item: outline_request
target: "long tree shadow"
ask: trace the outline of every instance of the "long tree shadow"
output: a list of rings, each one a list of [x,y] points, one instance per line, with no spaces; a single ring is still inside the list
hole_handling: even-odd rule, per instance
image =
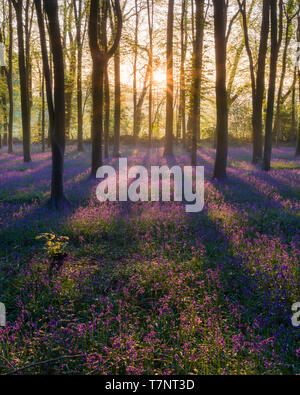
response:
[[[299,332],[291,324],[291,315],[290,310],[292,295],[288,294],[287,289],[270,287],[271,283],[276,284],[276,280],[272,280],[272,275],[279,276],[276,272],[270,273],[257,266],[255,273],[250,269],[248,258],[245,254],[239,252],[238,246],[234,245],[230,237],[222,230],[206,210],[198,214],[189,214],[188,219],[194,234],[205,245],[205,260],[207,264],[206,269],[218,270],[221,275],[221,283],[218,289],[219,294],[218,303],[227,314],[232,315],[228,300],[241,315],[241,322],[232,322],[236,329],[243,332],[246,338],[249,326],[254,336],[251,341],[264,342],[273,336],[273,347],[269,351],[269,357],[277,355],[279,365],[280,359],[288,353],[294,362],[294,354],[300,339]],[[286,370],[290,373],[295,373],[294,369],[291,364]],[[294,281],[299,284],[299,278]]]

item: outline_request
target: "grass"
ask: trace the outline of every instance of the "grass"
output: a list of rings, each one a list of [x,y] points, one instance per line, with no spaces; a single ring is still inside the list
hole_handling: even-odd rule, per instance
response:
[[[299,232],[300,226],[298,188],[300,184],[300,172],[289,148],[274,150],[274,163],[284,155],[287,159],[280,159],[281,166],[266,174],[250,164],[251,150],[231,149],[227,183],[217,183],[211,180],[214,152],[207,148],[199,151],[199,164],[204,164],[206,172],[205,209],[199,214],[186,214],[183,205],[176,203],[98,203],[95,194],[96,184],[88,180],[89,152],[77,155],[74,147],[69,147],[66,157],[66,193],[74,207],[65,213],[51,213],[44,205],[48,192],[50,172],[50,154],[33,155],[33,164],[26,166],[16,187],[14,179],[19,162],[4,162],[11,165],[0,180],[1,191],[0,218],[2,225],[0,236],[0,299],[7,307],[7,327],[0,329],[0,373],[47,374],[300,374],[299,328],[291,326],[291,305],[299,299]],[[127,150],[130,163],[156,164],[165,161],[159,148],[150,153],[144,148],[133,154],[133,150]],[[179,165],[188,164],[189,156],[177,148],[176,159]],[[46,232],[53,234],[54,246],[36,237]],[[29,189],[22,190],[28,183],[34,172],[34,181]],[[60,243],[58,236],[68,237],[67,243]]]

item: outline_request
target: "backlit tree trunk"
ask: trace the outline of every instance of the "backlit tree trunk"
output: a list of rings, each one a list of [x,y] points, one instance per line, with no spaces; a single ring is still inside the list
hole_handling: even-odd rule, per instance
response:
[[[52,164],[51,194],[50,203],[51,207],[58,209],[62,209],[69,205],[64,195],[63,175],[64,171],[65,132],[65,92],[64,69],[63,49],[61,39],[58,12],[58,7],[57,0],[48,0],[43,3],[48,18],[49,36],[53,58],[54,74],[54,118],[53,129],[51,134]]]
[[[169,0],[168,7],[167,37],[167,73],[166,80],[167,78],[166,101],[166,121],[165,140],[164,155],[173,155],[173,100],[174,92],[173,69],[173,40],[174,18],[174,0]]]
[[[31,162],[30,145],[30,109],[29,86],[28,75],[25,60],[24,32],[23,29],[23,0],[12,0],[15,9],[17,22],[18,49],[19,69],[20,80],[21,100],[22,123],[23,143],[23,148],[24,162]]]
[[[282,38],[282,2],[283,1],[279,0],[280,16],[280,21],[278,25],[277,9],[278,0],[270,0],[271,29],[271,54],[269,80],[269,84],[268,97],[266,118],[265,133],[265,143],[264,148],[263,167],[262,165],[263,170],[268,171],[270,170],[271,161],[272,143],[273,118],[274,114],[275,89],[276,87],[277,61]],[[278,34],[278,26],[279,24],[279,37]]]
[[[228,150],[228,107],[226,85],[226,20],[227,8],[224,0],[214,0],[214,28],[215,36],[216,70],[216,96],[217,118],[216,134],[217,138],[216,157],[214,169],[214,178],[221,179],[226,177],[227,158]]]
[[[117,49],[120,41],[122,28],[122,14],[119,0],[115,0],[116,24],[115,35],[113,43],[110,49],[106,50],[106,33],[106,21],[108,14],[108,2],[101,3],[101,17],[99,22],[99,0],[91,0],[89,22],[89,42],[92,59],[92,96],[93,100],[92,111],[92,155],[91,176],[95,178],[98,168],[102,166],[102,148],[103,126],[103,109],[104,75],[106,66],[111,56],[113,56]],[[98,44],[100,40],[101,45]]]
[[[196,34],[194,48],[193,72],[192,97],[192,140],[191,159],[191,163],[194,167],[197,165],[197,149],[200,126],[200,99],[201,77],[203,46],[204,22],[204,0],[195,0],[196,6]]]
[[[9,2],[9,39],[8,62],[8,66],[7,81],[8,85],[9,105],[9,111],[8,134],[8,152],[11,153],[13,152],[13,119],[14,113],[13,90],[13,27],[12,5],[10,0]]]

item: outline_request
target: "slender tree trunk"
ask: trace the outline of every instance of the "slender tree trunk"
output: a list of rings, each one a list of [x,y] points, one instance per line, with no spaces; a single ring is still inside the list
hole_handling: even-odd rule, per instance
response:
[[[8,127],[7,116],[7,95],[6,91],[4,87],[6,82],[7,76],[6,78],[7,73],[5,65],[1,66],[0,64],[0,105],[1,107],[0,116],[2,112],[2,117],[1,121],[3,128],[3,138],[2,145],[5,146],[7,145],[7,131]],[[2,33],[0,30],[0,42],[2,45],[3,36],[2,38]]]
[[[133,135],[136,140],[137,136],[137,132],[136,134],[137,124],[137,68],[138,46],[138,37],[139,19],[138,4],[137,0],[135,0],[135,22],[134,43],[134,50],[133,71]]]
[[[298,122],[298,132],[296,146],[296,150],[295,154],[296,156],[300,156],[300,122]],[[298,13],[298,19],[297,36],[297,41],[300,42],[300,16]],[[300,98],[300,68],[298,65],[298,74],[299,92],[299,100]],[[299,10],[300,12],[300,9]]]
[[[180,139],[182,137],[183,148],[186,146],[186,94],[185,79],[185,65],[187,45],[187,4],[186,0],[182,0],[181,25],[181,39],[180,37],[181,44],[181,48],[180,71],[180,92],[179,113],[178,134]]]
[[[262,160],[263,140],[263,117],[262,113],[263,105],[263,101],[265,89],[265,73],[266,57],[268,45],[269,25],[269,0],[264,0],[263,5],[263,13],[261,29],[260,48],[259,47],[258,63],[256,81],[256,94],[254,98],[253,109],[252,121],[253,129],[253,152],[252,163],[255,164]]]
[[[82,34],[81,30],[82,16],[82,0],[75,0],[73,1],[76,24],[76,30],[77,52],[77,119],[78,135],[77,139],[78,149],[79,152],[83,151],[83,120],[82,97]]]
[[[50,146],[51,144],[51,135],[53,134],[54,124],[54,105],[53,101],[52,78],[52,74],[50,69],[48,52],[47,47],[46,38],[45,25],[43,17],[41,4],[41,0],[34,0],[36,10],[40,36],[40,41],[42,57],[44,78],[46,90],[46,95],[48,111],[49,120],[49,124],[48,141],[50,138]]]
[[[98,168],[102,166],[102,148],[103,126],[103,101],[105,69],[107,66],[108,60],[115,54],[120,42],[122,27],[122,13],[119,0],[115,0],[115,6],[114,10],[115,14],[116,26],[114,29],[114,38],[112,46],[107,50],[107,28],[106,30],[108,13],[107,3],[101,3],[101,11],[99,14],[99,4],[98,0],[91,0],[89,22],[89,42],[92,59],[92,95],[93,99],[92,112],[92,161],[91,176],[95,178]]]
[[[153,28],[154,8],[154,4],[153,0],[147,0],[148,21],[149,39],[149,64],[150,72],[149,95],[149,100],[148,123],[148,128],[149,146],[151,146],[152,138],[152,126],[153,120],[152,122],[153,114]]]
[[[28,78],[28,73],[26,68],[25,59],[24,35],[23,30],[23,0],[12,0],[16,12],[17,26],[18,45],[19,71],[20,79],[21,101],[22,122],[23,142],[23,148],[24,162],[31,162],[30,145],[30,101],[28,87],[29,86],[27,78]]]
[[[82,99],[82,48],[78,48],[77,71],[77,112],[78,134],[78,151],[82,151],[84,150],[83,145],[83,120]]]
[[[167,78],[166,101],[166,123],[165,140],[164,155],[173,155],[173,117],[174,119],[173,110],[174,82],[173,79],[173,41],[174,19],[174,0],[169,0],[168,7],[167,37],[167,73],[166,80]]]
[[[290,30],[291,22],[291,18],[288,17],[286,22],[285,37],[285,41],[283,54],[282,59],[282,67],[279,86],[278,91],[277,98],[277,102],[274,128],[276,139],[276,146],[278,146],[280,138],[280,120],[282,101],[282,96],[284,83],[286,74],[287,62],[288,49],[290,42],[292,35],[291,37]]]
[[[42,103],[41,108],[41,136],[42,152],[45,152],[45,98],[44,75],[42,75],[42,80],[41,95],[41,99]]]
[[[33,103],[32,90],[32,66],[30,48],[31,41],[32,21],[32,16],[31,14],[33,10],[32,8],[32,4],[30,0],[25,0],[25,22],[24,26],[25,38],[25,60],[26,74],[27,74],[26,78],[28,86],[27,88],[28,92],[28,96],[29,104],[28,102],[29,119],[30,131],[31,129],[31,111]]]
[[[120,70],[120,49],[118,48],[114,56],[114,68],[115,78],[114,85],[115,83],[114,92],[114,154],[113,152],[114,157],[118,157],[120,154],[120,133],[121,111],[121,93]]]
[[[1,95],[1,103],[3,119],[2,120],[3,132],[3,136],[2,145],[5,146],[7,145],[7,129],[8,125],[7,118],[7,107],[6,94],[4,91]],[[5,75],[1,76],[4,80],[4,76]]]
[[[197,164],[197,148],[199,135],[200,125],[200,99],[201,77],[203,46],[204,22],[204,0],[196,0],[196,35],[194,48],[193,61],[193,76],[192,105],[192,139],[191,160],[191,164],[196,167]]]
[[[228,150],[228,107],[226,85],[226,20],[227,9],[225,0],[214,0],[214,29],[215,35],[216,69],[216,96],[217,118],[216,134],[217,138],[216,157],[214,169],[214,178],[221,179],[226,177],[227,158]]]
[[[292,114],[291,119],[292,117],[291,126],[291,127],[289,135],[289,139],[293,141],[295,141],[297,133],[296,110],[296,91],[297,73],[297,69],[295,66],[294,73],[292,88],[292,101],[291,105],[292,109]]]
[[[147,86],[148,81],[150,77],[150,56],[149,58],[145,76],[144,78],[143,87],[139,97],[136,104],[135,115],[135,122],[134,135],[136,142],[137,140],[141,130],[142,118],[142,110],[148,87]]]
[[[260,41],[257,64],[257,70],[255,75],[255,64],[250,46],[250,42],[249,38],[246,8],[246,1],[238,0],[239,5],[242,15],[245,44],[246,49],[249,60],[249,64],[251,80],[252,96],[252,128],[253,134],[252,138],[253,142],[253,148],[252,163],[255,164],[262,160],[262,143],[263,139],[262,135],[263,127],[263,117],[262,112],[265,87],[265,75],[266,57],[268,46],[269,24],[269,0],[263,0],[262,18],[260,36]]]
[[[93,99],[92,114],[92,169],[91,171],[92,177],[95,177],[97,172],[98,168],[102,166],[103,161],[102,156],[102,149],[103,127],[103,83],[104,77],[103,62],[99,59],[94,59],[93,63],[92,80],[92,95]]]
[[[269,83],[268,97],[266,118],[265,133],[265,141],[263,163],[262,169],[269,172],[270,168],[271,162],[272,142],[272,135],[273,123],[274,109],[275,93],[276,85],[277,63],[280,46],[281,42],[281,37],[278,38],[278,29],[277,6],[277,0],[270,0],[271,30],[271,53]],[[282,21],[283,20],[278,24],[281,25]],[[282,27],[280,26],[280,31]],[[279,6],[282,7],[282,4]]]
[[[54,106],[55,110],[54,117],[54,125],[51,137],[52,157],[52,168],[51,191],[50,206],[56,209],[62,209],[69,205],[64,195],[63,175],[64,171],[65,132],[65,92],[64,69],[64,60],[59,23],[58,8],[57,0],[48,0],[43,4],[48,17],[49,27],[49,34],[52,53],[53,57],[54,73]]]
[[[104,157],[107,159],[109,156],[109,135],[110,115],[110,92],[109,81],[108,68],[106,65],[105,72],[105,80],[104,84],[105,88],[105,109],[104,130]]]
[[[66,81],[66,91],[65,95],[66,109],[65,108],[66,114],[66,137],[68,140],[72,138],[71,133],[72,110],[73,96],[75,82],[76,64],[76,54],[75,43],[71,41],[70,58],[70,62],[69,69]]]
[[[9,2],[9,39],[8,62],[8,66],[7,81],[8,85],[9,105],[9,111],[8,134],[8,153],[13,153],[13,117],[14,113],[13,92],[13,51],[13,27],[12,18],[13,20],[12,11],[12,5],[10,0]]]

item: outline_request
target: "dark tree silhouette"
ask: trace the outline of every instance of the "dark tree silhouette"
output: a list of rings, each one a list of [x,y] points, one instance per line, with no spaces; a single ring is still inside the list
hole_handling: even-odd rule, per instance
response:
[[[121,104],[121,93],[120,60],[120,50],[119,45],[114,55],[114,73],[115,77],[114,88],[114,148],[113,153],[114,157],[120,156],[120,138]]]
[[[12,0],[13,5],[15,9],[16,15],[17,25],[18,47],[19,71],[20,79],[21,101],[22,122],[23,142],[23,148],[24,162],[31,162],[30,145],[30,105],[28,73],[28,69],[25,62],[26,57],[25,54],[24,38],[23,15],[23,0]]]
[[[180,33],[180,43],[181,47],[180,64],[180,88],[179,109],[179,113],[178,118],[179,116],[177,131],[177,138],[182,138],[183,148],[186,144],[186,87],[185,64],[187,48],[187,0],[182,0],[181,12]]]
[[[64,71],[64,66],[63,51],[60,31],[57,0],[48,0],[44,2],[44,8],[48,18],[49,36],[53,59],[54,73],[54,116],[53,129],[51,135],[52,161],[52,170],[51,191],[50,206],[56,209],[62,209],[68,206],[68,202],[64,195],[63,175],[64,169],[65,134],[65,94]],[[47,71],[47,77],[45,74],[46,84],[49,83],[48,69]],[[48,98],[49,93],[48,91],[47,96]]]
[[[153,107],[153,31],[154,9],[154,1],[152,0],[147,0],[147,13],[148,19],[149,41],[149,75],[150,73],[149,80],[149,98],[148,121],[148,129],[149,145],[151,146],[152,139]]]
[[[299,121],[298,128],[298,133],[296,147],[296,151],[295,155],[298,156],[300,156],[300,123]],[[298,22],[297,35],[297,41],[300,42],[300,4],[299,6]],[[300,67],[298,64],[298,74],[299,92],[299,98],[300,96]],[[298,59],[298,63],[300,60],[300,59]]]
[[[268,46],[269,26],[269,0],[263,0],[262,18],[260,36],[260,41],[257,64],[257,69],[255,75],[255,65],[249,39],[246,8],[246,0],[238,0],[239,5],[242,16],[245,45],[249,60],[252,94],[252,110],[253,148],[252,163],[255,164],[262,160],[263,144],[263,117],[262,112],[265,87],[265,74],[266,58]]]
[[[203,50],[204,19],[204,8],[205,0],[195,0],[196,6],[196,15],[195,13],[196,21],[195,19],[196,34],[194,46],[193,61],[193,74],[192,93],[191,91],[192,99],[192,136],[191,159],[191,164],[196,167],[197,163],[197,148],[200,126],[200,99],[201,77]]]
[[[106,23],[108,3],[106,0],[101,5],[101,11],[99,15],[99,0],[91,0],[89,22],[89,42],[93,65],[92,68],[92,96],[93,100],[92,111],[92,126],[91,130],[92,134],[92,157],[91,176],[95,177],[98,169],[102,164],[102,148],[103,126],[103,88],[105,68],[110,57],[113,56],[118,47],[121,36],[122,26],[122,14],[119,0],[115,0],[116,20],[116,31],[113,43],[109,50],[105,50],[106,34]]]
[[[214,169],[214,178],[221,179],[226,177],[227,158],[228,150],[228,107],[226,85],[226,32],[227,8],[225,0],[214,0],[214,21],[215,43],[216,69],[216,96],[217,118],[216,134],[217,138],[216,157]]]
[[[12,5],[10,0],[9,2],[9,40],[8,61],[7,82],[8,86],[9,102],[9,111],[8,134],[8,153],[13,153],[13,123],[14,113],[13,90],[13,24]]]
[[[297,14],[294,14],[294,8],[295,6],[292,0],[285,5],[283,4],[284,13],[286,17],[285,33],[284,48],[283,47],[282,63],[280,79],[277,96],[276,112],[274,126],[274,134],[276,137],[276,145],[278,146],[280,138],[281,126],[281,109],[283,102],[283,91],[286,74],[287,66],[288,51],[290,42],[292,38],[293,24],[293,20]]]
[[[282,39],[282,17],[283,7],[282,0],[279,0],[280,19],[278,23],[277,9],[278,1],[276,0],[270,0],[270,9],[271,31],[271,54],[269,80],[268,98],[267,105],[266,121],[265,130],[265,141],[264,148],[263,167],[262,165],[263,170],[268,171],[270,170],[271,161],[272,143],[273,118],[274,114],[274,108],[275,94],[276,84],[277,64],[279,52],[280,47]],[[278,32],[278,25],[279,27],[279,35]]]
[[[165,140],[164,155],[173,155],[173,98],[174,94],[173,67],[173,41],[174,19],[174,0],[169,0],[168,7],[167,35],[167,74],[166,79],[167,79],[166,102],[166,123]]]
[[[53,102],[52,81],[51,70],[50,70],[46,39],[45,25],[43,17],[41,0],[34,0],[37,15],[37,19],[39,28],[40,40],[43,67],[43,71],[46,89],[46,94],[48,111],[49,119],[49,130],[50,140],[53,133],[54,123],[54,106]]]
[[[77,128],[78,126],[77,139],[78,151],[83,151],[83,118],[82,81],[82,66],[83,44],[84,38],[85,36],[86,26],[84,23],[84,29],[82,30],[83,17],[85,10],[83,10],[83,4],[82,0],[73,0],[74,13],[76,26],[76,32],[77,54]]]

